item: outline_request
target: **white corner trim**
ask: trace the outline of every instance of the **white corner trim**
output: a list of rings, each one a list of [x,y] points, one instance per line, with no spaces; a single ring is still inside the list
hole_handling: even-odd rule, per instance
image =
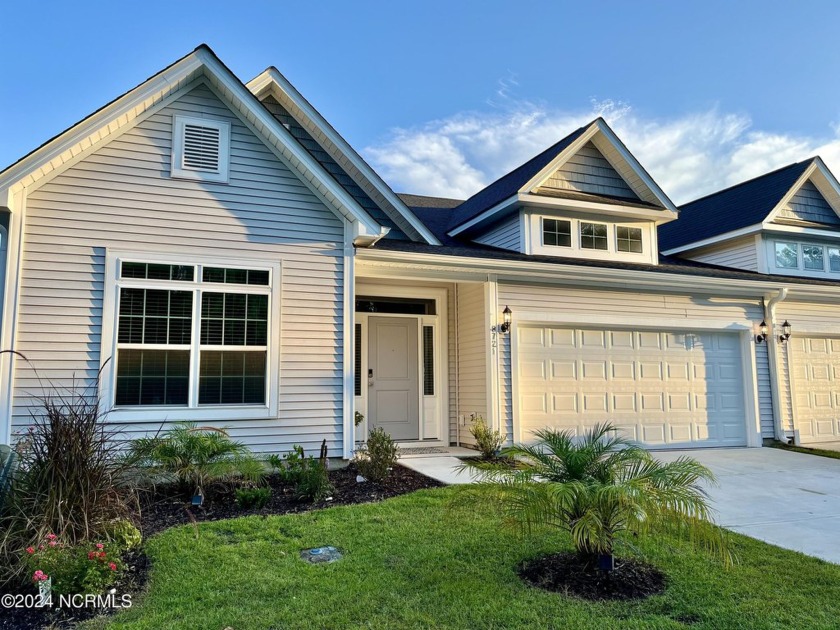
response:
[[[518,193],[531,193],[536,188],[555,171],[562,166],[599,132],[596,121],[592,122],[584,133],[571,143],[554,158],[550,162],[519,189]]]
[[[343,356],[342,437],[343,459],[352,459],[355,445],[355,384],[354,380],[355,358],[355,248],[353,244],[353,224],[345,224],[345,236],[343,266],[342,270],[343,278]]]
[[[294,102],[297,107],[307,116],[332,144],[338,148],[349,160],[353,165],[404,218],[428,244],[438,245],[442,244],[355,150],[276,68],[271,67],[247,83],[246,86],[255,96],[266,90],[279,90]]]
[[[762,222],[766,224],[771,222],[777,217],[780,212],[791,200],[803,185],[809,180],[811,176],[817,168],[816,162],[813,162],[803,173],[791,187],[769,214]]]

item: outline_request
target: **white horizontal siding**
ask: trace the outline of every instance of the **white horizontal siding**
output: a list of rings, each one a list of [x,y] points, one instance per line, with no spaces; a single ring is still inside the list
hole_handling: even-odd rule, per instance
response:
[[[690,253],[686,257],[692,260],[709,264],[751,271],[758,271],[758,247],[754,235],[734,240]]]
[[[473,414],[488,418],[487,395],[487,368],[486,363],[487,341],[485,331],[485,313],[484,286],[480,284],[461,284],[458,288],[457,300],[458,338],[458,412],[467,419],[467,425],[461,428],[461,443],[474,444],[473,438],[469,433],[469,418]]]
[[[14,428],[19,429],[27,422],[30,399],[42,393],[38,378],[62,387],[85,384],[95,377],[100,361],[105,248],[215,256],[222,265],[226,258],[258,258],[282,262],[281,313],[280,387],[279,418],[214,422],[231,428],[234,436],[261,451],[284,451],[299,442],[312,451],[326,437],[331,454],[339,454],[342,441],[343,224],[205,85],[198,86],[29,195],[21,283],[18,349],[31,360],[32,367],[18,360],[15,385]],[[172,118],[177,114],[221,119],[231,122],[230,182],[226,185],[173,179],[169,177]],[[131,435],[158,428],[163,419],[178,420],[178,410],[169,408],[129,427]]]
[[[762,309],[758,302],[731,300],[717,300],[710,296],[696,296],[584,289],[572,287],[525,284],[499,283],[499,304],[508,304],[517,318],[527,314],[537,317],[564,314],[603,316],[614,316],[616,323],[631,324],[636,317],[657,318],[678,322],[669,326],[679,328],[679,319],[729,322],[750,320],[761,321]],[[512,361],[509,334],[501,343],[500,362],[500,378],[501,412],[509,434],[513,435],[512,389]],[[760,418],[763,436],[772,437],[773,420],[769,373],[766,350],[757,352],[757,362]]]
[[[515,251],[521,251],[521,225],[519,213],[517,213],[499,224],[492,229],[474,240],[478,243]]]

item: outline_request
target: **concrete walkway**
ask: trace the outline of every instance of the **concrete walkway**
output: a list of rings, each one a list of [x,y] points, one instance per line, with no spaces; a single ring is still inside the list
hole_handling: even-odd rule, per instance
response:
[[[656,456],[664,461],[670,461],[682,455],[693,457],[711,469],[718,479],[718,485],[708,488],[718,523],[727,528],[781,547],[797,551],[840,564],[840,460],[767,448],[738,449],[699,449],[691,451],[657,451]],[[467,473],[457,474],[455,468],[463,462],[456,457],[441,455],[432,457],[402,460],[401,464],[448,484],[469,483]]]

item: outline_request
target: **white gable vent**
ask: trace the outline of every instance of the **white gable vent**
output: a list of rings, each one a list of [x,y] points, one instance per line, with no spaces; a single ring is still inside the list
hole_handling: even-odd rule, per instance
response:
[[[230,126],[228,122],[209,119],[176,116],[174,122],[174,131],[172,161],[172,177],[219,182],[228,182],[228,175],[230,136]]]

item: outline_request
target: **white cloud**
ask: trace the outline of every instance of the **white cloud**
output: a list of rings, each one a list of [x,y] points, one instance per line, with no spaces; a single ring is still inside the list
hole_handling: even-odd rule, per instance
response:
[[[573,111],[555,110],[544,105],[511,99],[509,91],[515,80],[501,81],[496,95],[501,101],[490,101],[488,111],[463,112],[413,128],[394,130],[379,143],[365,148],[364,153],[381,175],[398,191],[459,198],[467,197],[597,116],[603,116],[642,164],[675,202],[682,203],[796,161],[819,154],[840,176],[840,127],[829,128],[823,138],[754,130],[750,116],[723,112],[715,109],[667,119],[650,118],[639,114],[626,104],[609,101],[593,102],[589,108]]]

